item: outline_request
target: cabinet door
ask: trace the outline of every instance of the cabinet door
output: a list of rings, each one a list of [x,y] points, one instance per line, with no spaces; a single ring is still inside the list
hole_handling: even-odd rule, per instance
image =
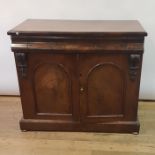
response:
[[[138,74],[133,80],[130,76],[130,72],[129,55],[127,54],[97,54],[99,55],[93,54],[80,54],[80,94],[81,118],[82,121],[91,122],[96,122],[124,120],[136,120],[137,118],[136,114],[137,106],[138,90],[139,78]]]
[[[57,120],[79,120],[79,115],[78,111],[79,107],[78,96],[78,86],[76,81],[77,79],[77,74],[75,69],[76,67],[76,56],[74,55],[53,54],[45,52],[46,53],[36,53],[35,52],[27,54],[28,65],[27,63],[27,72],[25,78],[20,78],[21,89],[22,89],[21,93],[23,100],[23,109],[25,118],[31,118]]]

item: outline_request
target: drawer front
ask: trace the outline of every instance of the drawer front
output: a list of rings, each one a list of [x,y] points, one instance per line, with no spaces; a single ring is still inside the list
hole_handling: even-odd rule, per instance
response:
[[[137,119],[137,108],[139,85],[141,65],[141,55],[137,54],[86,54],[81,54],[80,57],[80,87],[80,95],[81,117],[81,121],[92,122],[117,121],[129,120],[131,121]]]
[[[26,62],[25,62],[25,67],[27,63],[27,68],[24,72],[24,66],[23,69],[23,73],[20,69],[20,61],[24,64],[24,60],[21,60],[22,58],[19,61],[19,53],[14,54],[16,56],[18,72],[20,85],[24,116],[26,118],[48,119],[59,120],[79,120],[78,108],[79,109],[77,86],[78,87],[76,80],[77,74],[75,70],[76,66],[76,56],[72,55],[68,55],[66,56],[62,54],[40,53],[31,53],[25,54]]]

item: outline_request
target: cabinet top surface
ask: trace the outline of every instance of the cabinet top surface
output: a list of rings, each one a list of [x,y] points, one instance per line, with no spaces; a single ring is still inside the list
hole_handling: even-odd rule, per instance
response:
[[[137,35],[146,36],[147,34],[145,30],[143,28],[138,21],[134,20],[46,20],[32,19],[28,19],[14,28],[7,33],[10,35],[36,35],[43,35],[62,34],[105,34],[103,35],[109,34],[113,35],[117,34],[122,35],[128,35],[132,34],[133,35]]]

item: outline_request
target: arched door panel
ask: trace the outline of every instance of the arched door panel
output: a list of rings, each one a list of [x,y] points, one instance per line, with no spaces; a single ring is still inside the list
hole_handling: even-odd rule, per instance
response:
[[[29,77],[29,81],[31,81],[31,90],[34,90],[31,93],[33,97],[33,113],[34,117],[40,119],[61,120],[65,120],[71,121],[80,119],[79,118],[79,109],[79,103],[77,75],[75,68],[76,56],[74,55],[68,55],[67,58],[64,54],[60,54],[38,53],[37,54],[33,53],[30,58],[29,61],[29,66],[32,66],[29,70],[31,77]]]
[[[34,73],[34,86],[36,101],[37,113],[43,113],[60,114],[58,113],[65,114],[70,114],[72,113],[71,96],[71,81],[68,75],[65,71],[64,68],[59,65],[47,63],[38,66]]]
[[[124,86],[124,79],[122,71],[115,65],[111,63],[103,63],[105,64],[100,64],[94,67],[89,73],[87,79],[87,114],[88,116],[103,115],[119,115],[123,114],[123,106]]]
[[[126,67],[126,56],[122,55],[118,56],[107,54],[96,55],[94,54],[82,55],[81,53],[80,58],[80,83],[81,89],[80,96],[81,116],[81,120],[83,121],[94,122],[100,122],[109,121],[120,120],[124,118],[126,101],[126,84],[127,78]]]

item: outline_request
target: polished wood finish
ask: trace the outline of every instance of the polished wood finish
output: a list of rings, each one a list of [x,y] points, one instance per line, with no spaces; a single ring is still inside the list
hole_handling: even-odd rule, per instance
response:
[[[147,34],[137,21],[69,21],[47,20],[28,20],[8,32],[12,40],[12,50],[15,56],[21,95],[23,113],[23,117],[20,123],[21,130],[45,130],[68,131],[87,131],[110,132],[139,132],[139,124],[137,116],[138,100],[139,87],[143,52],[144,48],[144,38]]]
[[[94,21],[88,20],[41,20],[35,19],[37,20],[28,19],[28,20],[22,23],[10,31],[9,30],[8,34],[15,35],[45,35],[50,34],[50,35],[54,33],[60,33],[58,34],[65,33],[63,34],[72,33],[74,34],[79,33],[86,34],[90,33],[90,34],[94,33],[94,35],[105,35],[116,34],[120,35],[120,33],[138,35],[146,35],[146,33],[142,26],[135,20],[126,20],[122,21],[116,20],[117,21],[111,20],[107,20],[103,21],[99,20],[92,20]]]

